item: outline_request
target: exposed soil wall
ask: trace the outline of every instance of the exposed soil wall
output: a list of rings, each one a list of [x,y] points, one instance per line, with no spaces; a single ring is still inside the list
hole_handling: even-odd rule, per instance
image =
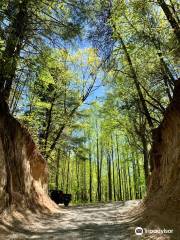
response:
[[[159,127],[153,131],[153,144],[151,153],[151,157],[152,173],[150,177],[149,186],[149,191],[147,199],[147,205],[154,209],[158,209],[161,213],[165,212],[177,217],[180,213],[180,79],[176,83],[173,99],[166,112],[163,120]],[[171,219],[168,220],[171,221]]]
[[[33,209],[44,209],[54,210],[56,206],[49,198],[47,194],[48,178],[48,171],[46,162],[38,151],[28,131],[14,118],[10,115],[6,103],[1,103],[0,106],[0,209],[1,211],[5,208],[12,206],[19,207],[23,207]]]

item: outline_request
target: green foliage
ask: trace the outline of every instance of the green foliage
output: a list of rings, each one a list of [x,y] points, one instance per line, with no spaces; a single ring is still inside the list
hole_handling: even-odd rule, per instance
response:
[[[30,129],[37,144],[49,164],[50,188],[60,188],[67,192],[72,192],[75,202],[122,200],[142,198],[145,193],[147,180],[150,169],[149,153],[151,146],[151,131],[153,127],[157,127],[163,118],[165,110],[172,99],[175,81],[178,77],[178,52],[177,39],[163,10],[157,1],[136,0],[128,1],[122,0],[66,1],[52,0],[9,1],[3,0],[0,4],[0,73],[1,88],[7,85],[12,81],[9,105],[12,113]],[[168,1],[172,16],[177,22],[179,20],[176,1]],[[95,96],[99,85],[104,85],[104,95],[100,103]],[[24,13],[24,23],[18,21],[18,12]],[[93,40],[92,47],[89,39]],[[84,45],[80,45],[84,40]],[[0,89],[2,93],[4,89]]]

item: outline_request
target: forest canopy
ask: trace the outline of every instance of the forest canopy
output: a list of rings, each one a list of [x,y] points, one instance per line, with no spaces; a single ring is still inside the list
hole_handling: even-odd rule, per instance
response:
[[[49,189],[60,189],[67,193],[72,193],[74,202],[86,202],[137,199],[145,196],[150,175],[154,167],[150,159],[150,153],[152,145],[152,130],[158,127],[164,116],[167,107],[172,101],[175,84],[179,77],[179,45],[180,41],[179,8],[178,0],[159,0],[155,1],[143,0],[75,0],[67,1],[51,0],[1,0],[0,5],[0,98],[8,103],[10,113],[29,129],[37,146],[48,164],[49,170]]]

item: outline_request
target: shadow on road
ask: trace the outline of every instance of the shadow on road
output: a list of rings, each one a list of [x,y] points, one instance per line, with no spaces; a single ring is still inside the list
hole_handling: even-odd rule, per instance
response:
[[[11,239],[16,239],[20,240],[25,239],[39,239],[47,240],[45,239],[64,240],[79,240],[83,239],[92,240],[105,240],[103,239],[112,240],[129,240],[136,239],[134,235],[134,230],[136,226],[136,220],[139,219],[139,216],[130,217],[129,213],[131,209],[135,206],[137,206],[138,202],[133,202],[125,204],[123,202],[115,203],[101,204],[86,206],[78,206],[66,208],[61,208],[61,212],[56,214],[50,215],[40,215],[28,216],[26,224],[16,218],[13,218],[11,224],[3,222],[1,222],[1,226],[9,232],[9,234],[5,233],[0,234],[0,239],[6,240]]]

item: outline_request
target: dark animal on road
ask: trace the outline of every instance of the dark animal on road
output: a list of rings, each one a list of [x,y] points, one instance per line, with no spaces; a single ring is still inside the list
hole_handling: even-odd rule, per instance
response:
[[[65,206],[68,206],[70,201],[71,201],[72,197],[72,195],[70,194],[64,194],[63,191],[59,190],[49,190],[49,195],[52,200],[57,204],[63,204],[63,202]]]

